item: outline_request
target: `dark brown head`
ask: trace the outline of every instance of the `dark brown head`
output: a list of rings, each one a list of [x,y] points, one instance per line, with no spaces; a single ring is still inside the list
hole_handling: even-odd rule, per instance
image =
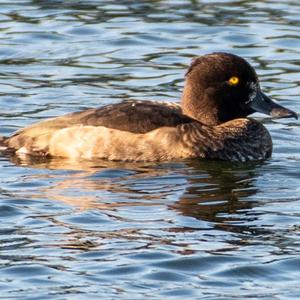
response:
[[[186,83],[184,89],[182,101],[183,113],[208,125],[215,125],[238,118],[243,118],[254,112],[261,112],[276,117],[297,117],[296,113],[277,104],[262,93],[256,73],[254,69],[247,61],[240,57],[232,54],[224,53],[212,53],[194,59],[186,74]]]

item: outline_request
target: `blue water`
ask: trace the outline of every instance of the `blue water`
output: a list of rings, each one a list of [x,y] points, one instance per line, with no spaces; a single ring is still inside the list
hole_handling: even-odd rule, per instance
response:
[[[273,299],[287,300],[300,298],[300,183],[300,122],[292,119],[273,120],[257,113],[256,118],[263,122],[273,136],[274,148],[273,158],[263,162],[235,163],[192,161],[180,161],[155,164],[135,164],[100,161],[30,160],[21,161],[13,157],[0,156],[0,299],[221,299]],[[68,112],[117,102],[121,99],[147,99],[179,102],[185,70],[193,57],[213,51],[227,51],[243,56],[255,66],[260,77],[263,90],[274,100],[300,113],[300,18],[300,4],[296,1],[92,1],[1,0],[0,5],[0,134],[7,135],[28,124]]]

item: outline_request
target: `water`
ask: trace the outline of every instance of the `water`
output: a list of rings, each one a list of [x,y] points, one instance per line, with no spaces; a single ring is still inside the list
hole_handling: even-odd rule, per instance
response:
[[[19,161],[15,158],[0,157],[1,182],[0,205],[1,224],[0,233],[0,299],[259,299],[299,299],[300,251],[300,184],[300,123],[292,119],[276,120],[256,114],[273,135],[274,153],[271,160],[243,164],[195,161],[180,161],[155,164],[129,164],[100,161],[35,160]],[[246,57],[256,68],[261,79],[263,90],[274,99],[296,111],[300,111],[299,15],[300,4],[296,1],[93,1],[0,0],[0,112],[0,134],[7,135],[24,126],[45,118],[55,116],[68,112],[117,102],[121,99],[145,99],[179,101],[185,71],[192,57],[213,51],[228,51]]]

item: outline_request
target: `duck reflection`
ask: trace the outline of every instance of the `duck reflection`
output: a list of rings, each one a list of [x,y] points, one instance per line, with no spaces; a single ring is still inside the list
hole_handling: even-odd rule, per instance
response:
[[[75,161],[63,159],[43,159],[26,156],[21,158],[13,155],[10,159],[17,165],[66,171],[58,175],[54,173],[51,177],[59,177],[53,184],[43,188],[38,191],[49,199],[59,200],[80,210],[96,209],[117,211],[120,207],[164,205],[182,215],[209,222],[216,228],[235,232],[248,231],[252,229],[241,225],[241,217],[246,218],[244,212],[250,209],[256,203],[248,198],[258,191],[255,184],[258,171],[263,162],[235,163],[212,161],[190,161],[155,164],[151,163],[131,163],[104,161]],[[37,179],[41,180],[40,173]],[[248,216],[246,221],[251,221]],[[256,217],[251,214],[252,218]]]
[[[240,233],[245,232],[258,232],[259,229],[241,225],[246,223],[256,220],[255,214],[251,213],[251,217],[244,214],[257,204],[254,200],[248,199],[259,191],[255,184],[259,169],[265,162],[234,163],[220,162],[213,161],[209,162],[199,161],[195,161],[188,164],[194,168],[194,174],[196,174],[201,170],[208,175],[206,177],[194,175],[189,177],[189,183],[185,191],[177,201],[170,206],[179,211],[183,215],[206,221],[214,224],[214,228]]]
[[[13,156],[9,159],[15,164],[23,167],[38,168],[39,172],[32,172],[28,180],[32,182],[45,182],[46,184],[39,185],[25,198],[55,200],[66,204],[76,211],[70,213],[68,208],[71,219],[59,217],[67,215],[65,211],[55,214],[36,216],[38,218],[44,218],[56,226],[66,229],[62,239],[51,246],[84,251],[113,247],[113,240],[126,243],[130,240],[134,240],[140,247],[147,247],[158,243],[178,249],[177,240],[179,234],[188,234],[200,229],[192,227],[194,223],[181,225],[180,215],[199,220],[199,224],[207,223],[204,227],[205,232],[212,230],[220,231],[222,235],[228,233],[238,234],[241,238],[237,239],[226,238],[227,243],[234,247],[247,243],[247,237],[249,233],[254,236],[265,233],[264,229],[251,225],[256,216],[253,211],[249,212],[256,203],[249,198],[257,193],[256,182],[259,171],[263,162],[254,162],[243,164],[226,163],[213,161],[197,161],[173,162],[157,164],[151,163],[129,163],[105,161],[75,161],[55,158],[51,159],[44,159],[27,156],[21,158]],[[95,210],[100,211],[95,220],[97,224],[93,225],[96,230],[85,229],[85,223],[89,217],[94,215]],[[168,226],[165,216],[154,215],[161,210],[170,210],[170,215],[175,214],[174,218]],[[158,234],[147,234],[148,224],[152,227],[153,222],[157,223]],[[187,247],[179,246],[183,254],[190,254],[194,251]],[[145,220],[133,212],[140,207]],[[101,218],[109,222],[101,228]],[[223,247],[217,251],[228,251]],[[45,169],[45,174],[39,171]],[[85,221],[80,222],[82,216]],[[89,220],[87,224],[94,221]]]

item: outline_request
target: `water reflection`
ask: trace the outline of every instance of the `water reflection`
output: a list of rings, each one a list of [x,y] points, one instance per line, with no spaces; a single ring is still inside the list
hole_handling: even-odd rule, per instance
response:
[[[206,176],[200,177],[189,176],[189,183],[183,195],[172,206],[180,211],[184,215],[214,223],[216,228],[228,231],[238,232],[251,231],[251,227],[241,226],[245,217],[241,212],[249,210],[255,205],[255,201],[248,201],[251,196],[255,195],[258,190],[255,183],[257,175],[257,169],[264,163],[258,162],[243,164],[233,164],[214,162],[209,163],[199,163],[193,164],[197,173],[201,172],[205,172]]]
[[[256,184],[257,171],[265,162],[232,163],[213,161],[199,161],[195,160],[180,162],[155,164],[151,163],[127,163],[99,160],[97,161],[36,158],[28,156],[21,157],[11,156],[11,160],[16,164],[24,167],[43,168],[54,170],[74,170],[63,175],[51,174],[53,184],[42,188],[34,197],[44,197],[64,202],[66,204],[77,207],[79,211],[98,209],[108,211],[121,209],[123,207],[166,205],[171,209],[182,215],[209,222],[219,229],[236,232],[251,231],[251,229],[241,225],[239,221],[246,216],[241,212],[249,210],[255,205],[254,201],[247,200],[258,191]],[[36,178],[32,175],[31,180],[50,180],[48,173],[44,179],[39,174]],[[53,180],[57,176],[60,180]]]

